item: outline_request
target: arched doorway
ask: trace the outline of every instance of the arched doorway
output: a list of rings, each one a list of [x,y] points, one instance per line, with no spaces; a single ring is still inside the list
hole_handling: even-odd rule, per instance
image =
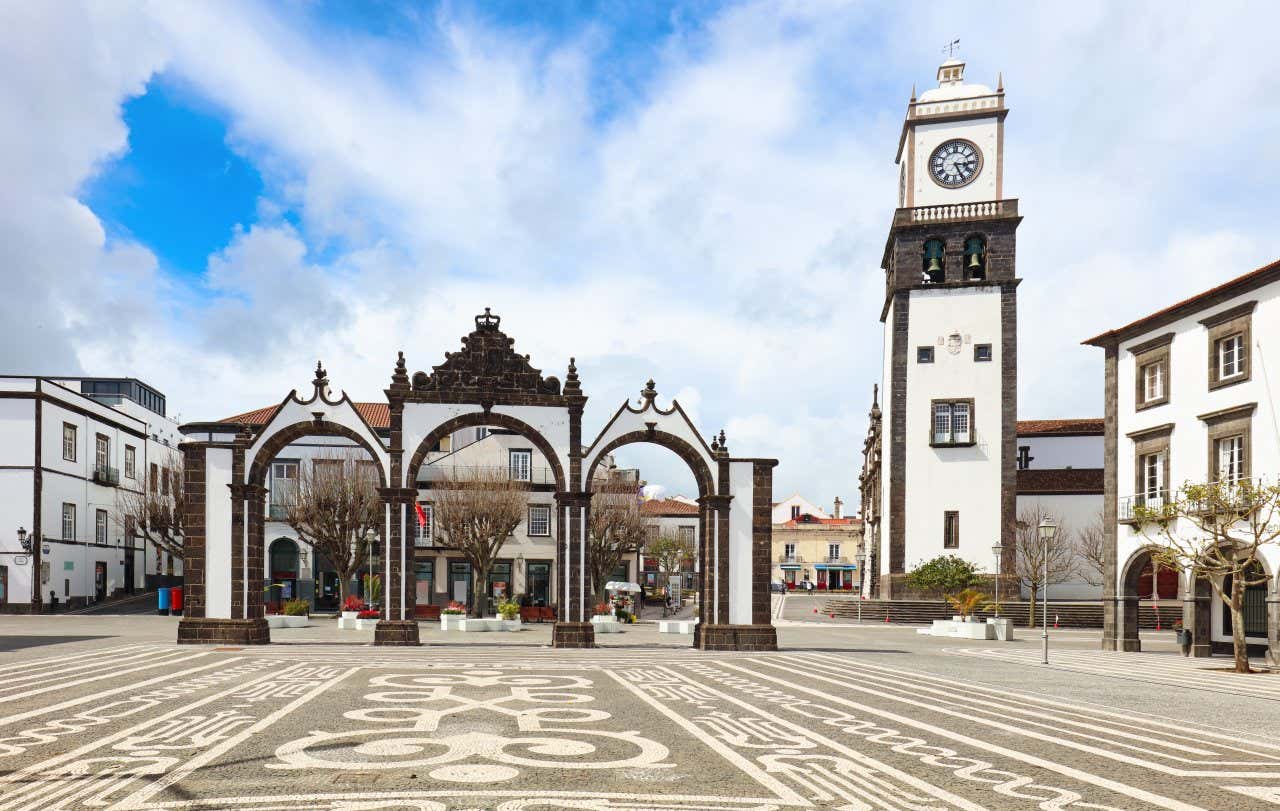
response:
[[[265,609],[266,613],[280,613],[284,603],[299,596],[299,581],[300,577],[299,562],[300,557],[297,543],[289,538],[276,538],[271,544],[268,550],[268,584]]]
[[[1131,556],[1124,569],[1119,586],[1121,609],[1118,613],[1120,649],[1124,651],[1141,651],[1142,604],[1146,604],[1151,614],[1146,623],[1156,622],[1155,627],[1172,628],[1176,620],[1186,621],[1188,614],[1185,606],[1180,610],[1176,601],[1183,600],[1183,585],[1180,571],[1161,565],[1153,557],[1149,549],[1140,549]]]

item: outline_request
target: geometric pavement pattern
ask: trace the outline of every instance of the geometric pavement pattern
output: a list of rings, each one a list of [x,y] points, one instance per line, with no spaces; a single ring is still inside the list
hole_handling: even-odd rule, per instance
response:
[[[258,811],[309,808],[337,811],[481,809],[687,810],[765,811],[796,808],[873,809],[1128,809],[1273,808],[1280,804],[1280,742],[1247,741],[1194,724],[1011,690],[955,681],[838,652],[706,653],[691,650],[395,649],[316,645],[221,650],[141,643],[24,660],[0,667],[0,811],[211,809]],[[1129,675],[1150,666],[1152,679],[1196,679],[1188,667],[1107,659]],[[1280,679],[1256,678],[1248,687],[1280,699]],[[1087,658],[1058,653],[1055,667],[1086,667]],[[1003,651],[955,649],[957,656],[1007,656]]]

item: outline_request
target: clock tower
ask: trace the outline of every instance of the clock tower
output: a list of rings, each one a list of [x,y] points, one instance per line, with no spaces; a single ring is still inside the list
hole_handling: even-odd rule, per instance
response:
[[[908,597],[904,576],[914,565],[941,555],[957,555],[993,574],[993,544],[1003,543],[1002,572],[1011,572],[1015,540],[1017,362],[1015,232],[1020,221],[1016,199],[1004,198],[1003,167],[1004,125],[1007,111],[1002,80],[995,90],[964,81],[964,62],[950,58],[937,69],[938,86],[910,99],[897,150],[898,198],[882,261],[886,286],[881,318],[884,325],[882,463],[878,527],[868,543],[871,573],[883,599]]]

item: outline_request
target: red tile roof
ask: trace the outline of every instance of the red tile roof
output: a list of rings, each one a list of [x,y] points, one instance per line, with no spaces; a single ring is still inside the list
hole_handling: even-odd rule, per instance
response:
[[[672,499],[651,499],[641,504],[641,511],[647,515],[660,516],[695,516],[699,514],[699,506]]]
[[[385,403],[354,402],[353,404],[360,415],[374,430],[389,429],[390,424],[389,413],[389,405]],[[220,420],[218,422],[237,424],[247,424],[252,427],[267,425],[280,406],[271,406],[254,410]]]
[[[1081,419],[1022,420],[1017,421],[1017,436],[1023,436],[1100,435],[1104,434],[1104,418],[1083,418]]]
[[[1100,468],[1065,468],[1063,469],[1027,469],[1017,471],[1017,487],[1016,491],[1018,495],[1073,495],[1102,494],[1104,489],[1104,471]]]
[[[820,518],[808,514],[804,514],[796,519],[791,519],[775,526],[795,528],[800,527],[856,527],[862,524],[861,519],[851,517],[833,518]]]
[[[1280,259],[1196,295],[1190,297],[1128,324],[1083,341],[1087,345],[1103,346],[1114,340],[1119,340],[1150,330],[1199,310],[1212,306],[1232,296],[1280,278]]]

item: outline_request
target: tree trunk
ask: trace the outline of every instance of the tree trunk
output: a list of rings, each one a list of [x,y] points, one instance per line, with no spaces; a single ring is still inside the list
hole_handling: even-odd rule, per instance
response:
[[[348,595],[349,583],[349,578],[339,571],[338,583],[339,595],[339,611],[345,610],[344,606]]]
[[[472,565],[473,576],[472,591],[473,595],[472,604],[469,608],[470,616],[482,619],[487,613],[489,598],[488,587],[489,573],[491,566],[483,569]]]
[[[1232,622],[1232,635],[1235,672],[1240,673],[1248,673],[1252,672],[1249,664],[1245,634],[1243,611],[1244,577],[1238,574],[1232,578],[1232,585],[1229,606]]]
[[[1030,598],[1028,627],[1032,628],[1036,627],[1036,613],[1038,589],[1038,584],[1030,584]]]

